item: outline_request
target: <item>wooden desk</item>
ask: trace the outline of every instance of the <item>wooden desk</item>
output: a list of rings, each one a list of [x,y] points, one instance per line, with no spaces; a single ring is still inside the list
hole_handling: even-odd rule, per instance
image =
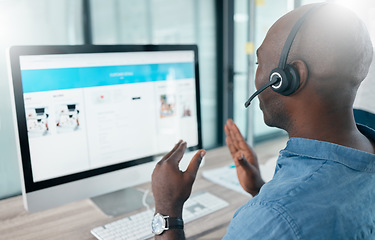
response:
[[[23,206],[22,197],[18,196],[0,201],[0,239],[14,240],[23,239],[90,239],[92,240],[97,239],[89,232],[93,228],[126,216],[126,215],[116,218],[109,218],[105,215],[88,199],[69,204],[56,208],[37,213],[28,213]],[[220,239],[225,233],[228,225],[235,211],[251,198],[217,185],[205,179],[199,173],[193,188],[193,192],[202,191],[208,191],[222,198],[230,203],[230,206],[207,216],[201,218],[185,225],[185,231],[187,239]],[[224,166],[232,162],[231,157],[226,147],[220,148],[208,151],[205,164],[200,170],[200,172],[209,169]],[[256,146],[255,149],[257,152],[260,163],[278,154],[278,151],[285,146],[286,139],[284,138]],[[138,186],[143,189],[151,189],[150,183]],[[137,212],[134,212],[127,215],[131,215]]]

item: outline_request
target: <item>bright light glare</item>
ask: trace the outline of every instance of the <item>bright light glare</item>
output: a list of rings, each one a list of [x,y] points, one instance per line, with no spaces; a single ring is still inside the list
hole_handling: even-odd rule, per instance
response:
[[[337,0],[334,2],[345,7],[357,13],[360,11],[360,7],[364,4],[365,1],[357,0]]]

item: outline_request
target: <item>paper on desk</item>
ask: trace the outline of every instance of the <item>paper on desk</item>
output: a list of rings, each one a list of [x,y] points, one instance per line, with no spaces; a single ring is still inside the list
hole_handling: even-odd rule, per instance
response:
[[[234,165],[230,165],[218,168],[204,171],[202,173],[203,177],[215,183],[246,195],[249,196],[250,194],[243,189],[239,183],[237,176],[236,170]],[[274,157],[265,162],[267,163],[259,165],[262,178],[266,182],[270,181],[273,177],[277,161],[277,157]]]

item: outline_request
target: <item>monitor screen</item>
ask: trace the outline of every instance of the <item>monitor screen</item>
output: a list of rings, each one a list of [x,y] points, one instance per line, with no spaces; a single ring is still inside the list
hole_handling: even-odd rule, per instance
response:
[[[54,46],[14,47],[11,51],[11,62],[19,141],[25,187],[26,192],[30,192],[149,162],[170,150],[179,139],[185,140],[191,150],[201,148],[197,49],[195,45],[172,46],[134,45],[115,46]]]

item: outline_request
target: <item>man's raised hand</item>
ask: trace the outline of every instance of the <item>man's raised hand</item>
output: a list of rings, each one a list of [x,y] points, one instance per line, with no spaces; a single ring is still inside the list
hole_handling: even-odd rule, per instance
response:
[[[181,140],[177,143],[173,149],[158,162],[152,175],[152,189],[155,201],[155,211],[173,217],[182,217],[182,210],[184,202],[188,199],[191,193],[193,183],[194,183],[201,161],[206,152],[203,150],[198,151],[191,160],[189,165],[185,172],[180,171],[179,164],[183,156],[187,146],[187,144]]]
[[[264,182],[261,177],[257,157],[255,153],[251,147],[247,144],[240,132],[238,128],[231,119],[228,119],[226,124],[224,128],[226,135],[226,142],[235,164],[239,181],[244,190],[254,196],[258,194],[261,187],[263,186]]]

